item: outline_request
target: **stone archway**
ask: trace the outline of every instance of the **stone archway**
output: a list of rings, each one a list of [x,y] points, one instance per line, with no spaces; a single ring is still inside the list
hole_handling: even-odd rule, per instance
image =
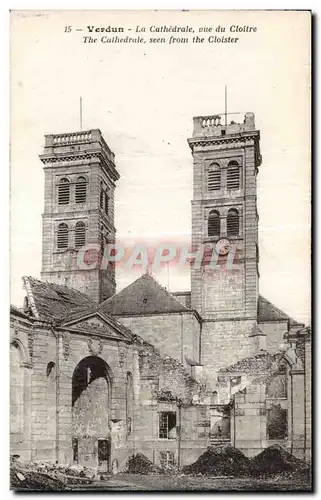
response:
[[[110,418],[112,375],[110,368],[102,358],[95,356],[89,356],[82,359],[75,368],[72,378],[72,434],[73,462],[81,465],[98,468],[101,472],[108,472],[110,465],[110,445],[111,441],[110,428]]]

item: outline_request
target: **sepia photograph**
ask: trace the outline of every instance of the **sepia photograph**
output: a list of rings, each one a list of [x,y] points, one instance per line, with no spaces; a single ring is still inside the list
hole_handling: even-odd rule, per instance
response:
[[[222,491],[313,491],[312,467],[311,194],[311,10],[100,10],[11,10],[10,19],[10,305],[10,489],[16,491],[93,492]]]

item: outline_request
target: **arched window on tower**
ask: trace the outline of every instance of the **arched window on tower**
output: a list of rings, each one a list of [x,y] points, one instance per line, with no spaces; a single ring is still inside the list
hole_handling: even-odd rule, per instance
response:
[[[101,182],[100,189],[100,207],[103,211],[104,205],[104,192],[103,185]]]
[[[101,225],[100,228],[100,241],[101,253],[104,254],[105,246],[105,229],[103,225]]]
[[[78,203],[82,203],[86,202],[87,190],[87,181],[85,177],[82,176],[77,179],[75,187],[75,202]]]
[[[215,163],[211,164],[208,173],[208,191],[217,191],[221,189],[221,170],[219,165]]]
[[[104,199],[105,205],[105,212],[107,216],[109,212],[109,197],[107,191],[105,191],[105,201]]]
[[[235,209],[231,209],[228,211],[227,218],[227,236],[238,236],[239,234],[239,214],[237,210]]]
[[[209,212],[208,225],[208,236],[220,236],[220,215],[218,211],[214,210],[213,210]]]
[[[239,189],[240,187],[240,169],[239,165],[236,161],[232,161],[228,164],[227,175],[227,189],[230,190]]]
[[[67,178],[63,178],[59,181],[58,188],[58,204],[60,205],[64,205],[69,204],[70,200],[70,182]]]
[[[75,228],[75,247],[78,248],[79,248],[85,245],[86,241],[86,230],[85,223],[82,221],[80,221],[76,223]]]
[[[60,249],[67,249],[69,245],[69,229],[67,224],[66,223],[62,223],[58,225],[57,238],[57,248]]]

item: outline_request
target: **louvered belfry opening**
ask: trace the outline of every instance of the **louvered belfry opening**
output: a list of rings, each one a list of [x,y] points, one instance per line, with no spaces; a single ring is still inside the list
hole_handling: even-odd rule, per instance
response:
[[[105,191],[105,211],[106,215],[108,215],[109,209],[109,197],[107,191]]]
[[[237,210],[235,209],[231,209],[228,211],[227,220],[227,235],[230,236],[238,236],[239,234],[239,214]]]
[[[233,161],[229,163],[227,171],[227,189],[230,190],[235,189],[239,189],[240,187],[240,168],[237,162]]]
[[[70,200],[70,181],[66,178],[64,178],[59,181],[58,190],[58,204],[60,205],[64,205],[69,204]]]
[[[208,190],[211,191],[217,191],[221,189],[221,171],[219,165],[215,164],[212,164],[208,173]]]
[[[86,177],[79,177],[76,182],[75,191],[75,199],[76,203],[82,203],[86,202],[87,190],[87,182],[85,178]]]
[[[85,223],[81,221],[80,221],[76,223],[75,230],[75,247],[78,248],[79,248],[85,245],[86,241],[86,230]]]
[[[220,236],[220,214],[216,210],[212,210],[209,214],[208,223],[208,236]]]
[[[101,183],[100,194],[100,208],[103,209],[104,207],[104,190],[102,185]]]
[[[66,223],[62,223],[58,225],[57,242],[57,248],[60,249],[64,249],[68,248],[69,240],[69,229],[67,224]]]

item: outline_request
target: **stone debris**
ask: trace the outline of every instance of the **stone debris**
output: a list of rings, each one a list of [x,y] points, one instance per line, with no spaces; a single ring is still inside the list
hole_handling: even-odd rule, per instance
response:
[[[184,474],[200,475],[201,474],[213,476],[243,476],[249,474],[249,470],[250,460],[239,450],[234,448],[230,445],[223,445],[225,446],[209,447],[194,463],[184,467],[182,470]]]
[[[186,474],[214,476],[230,476],[235,477],[248,476],[265,477],[276,476],[280,478],[289,477],[297,478],[301,477],[303,481],[310,480],[311,474],[310,469],[305,462],[299,459],[284,449],[280,445],[276,444],[267,448],[250,460],[239,450],[227,445],[220,447],[209,447],[193,464],[183,467],[182,472]]]
[[[305,462],[299,459],[290,453],[281,446],[276,444],[265,449],[256,456],[251,459],[250,467],[250,471],[252,475],[260,476],[269,475],[290,473],[293,472],[298,473],[302,470],[307,469]]]
[[[12,458],[10,466],[10,489],[19,490],[59,491],[69,490],[71,485],[84,484],[91,484],[95,476],[95,470],[77,465],[74,465],[69,467],[64,465],[41,462],[22,463]]]
[[[161,472],[161,468],[152,463],[145,455],[141,453],[137,453],[137,454],[133,456],[128,460],[127,465],[127,473],[134,474],[144,474],[159,473]]]

